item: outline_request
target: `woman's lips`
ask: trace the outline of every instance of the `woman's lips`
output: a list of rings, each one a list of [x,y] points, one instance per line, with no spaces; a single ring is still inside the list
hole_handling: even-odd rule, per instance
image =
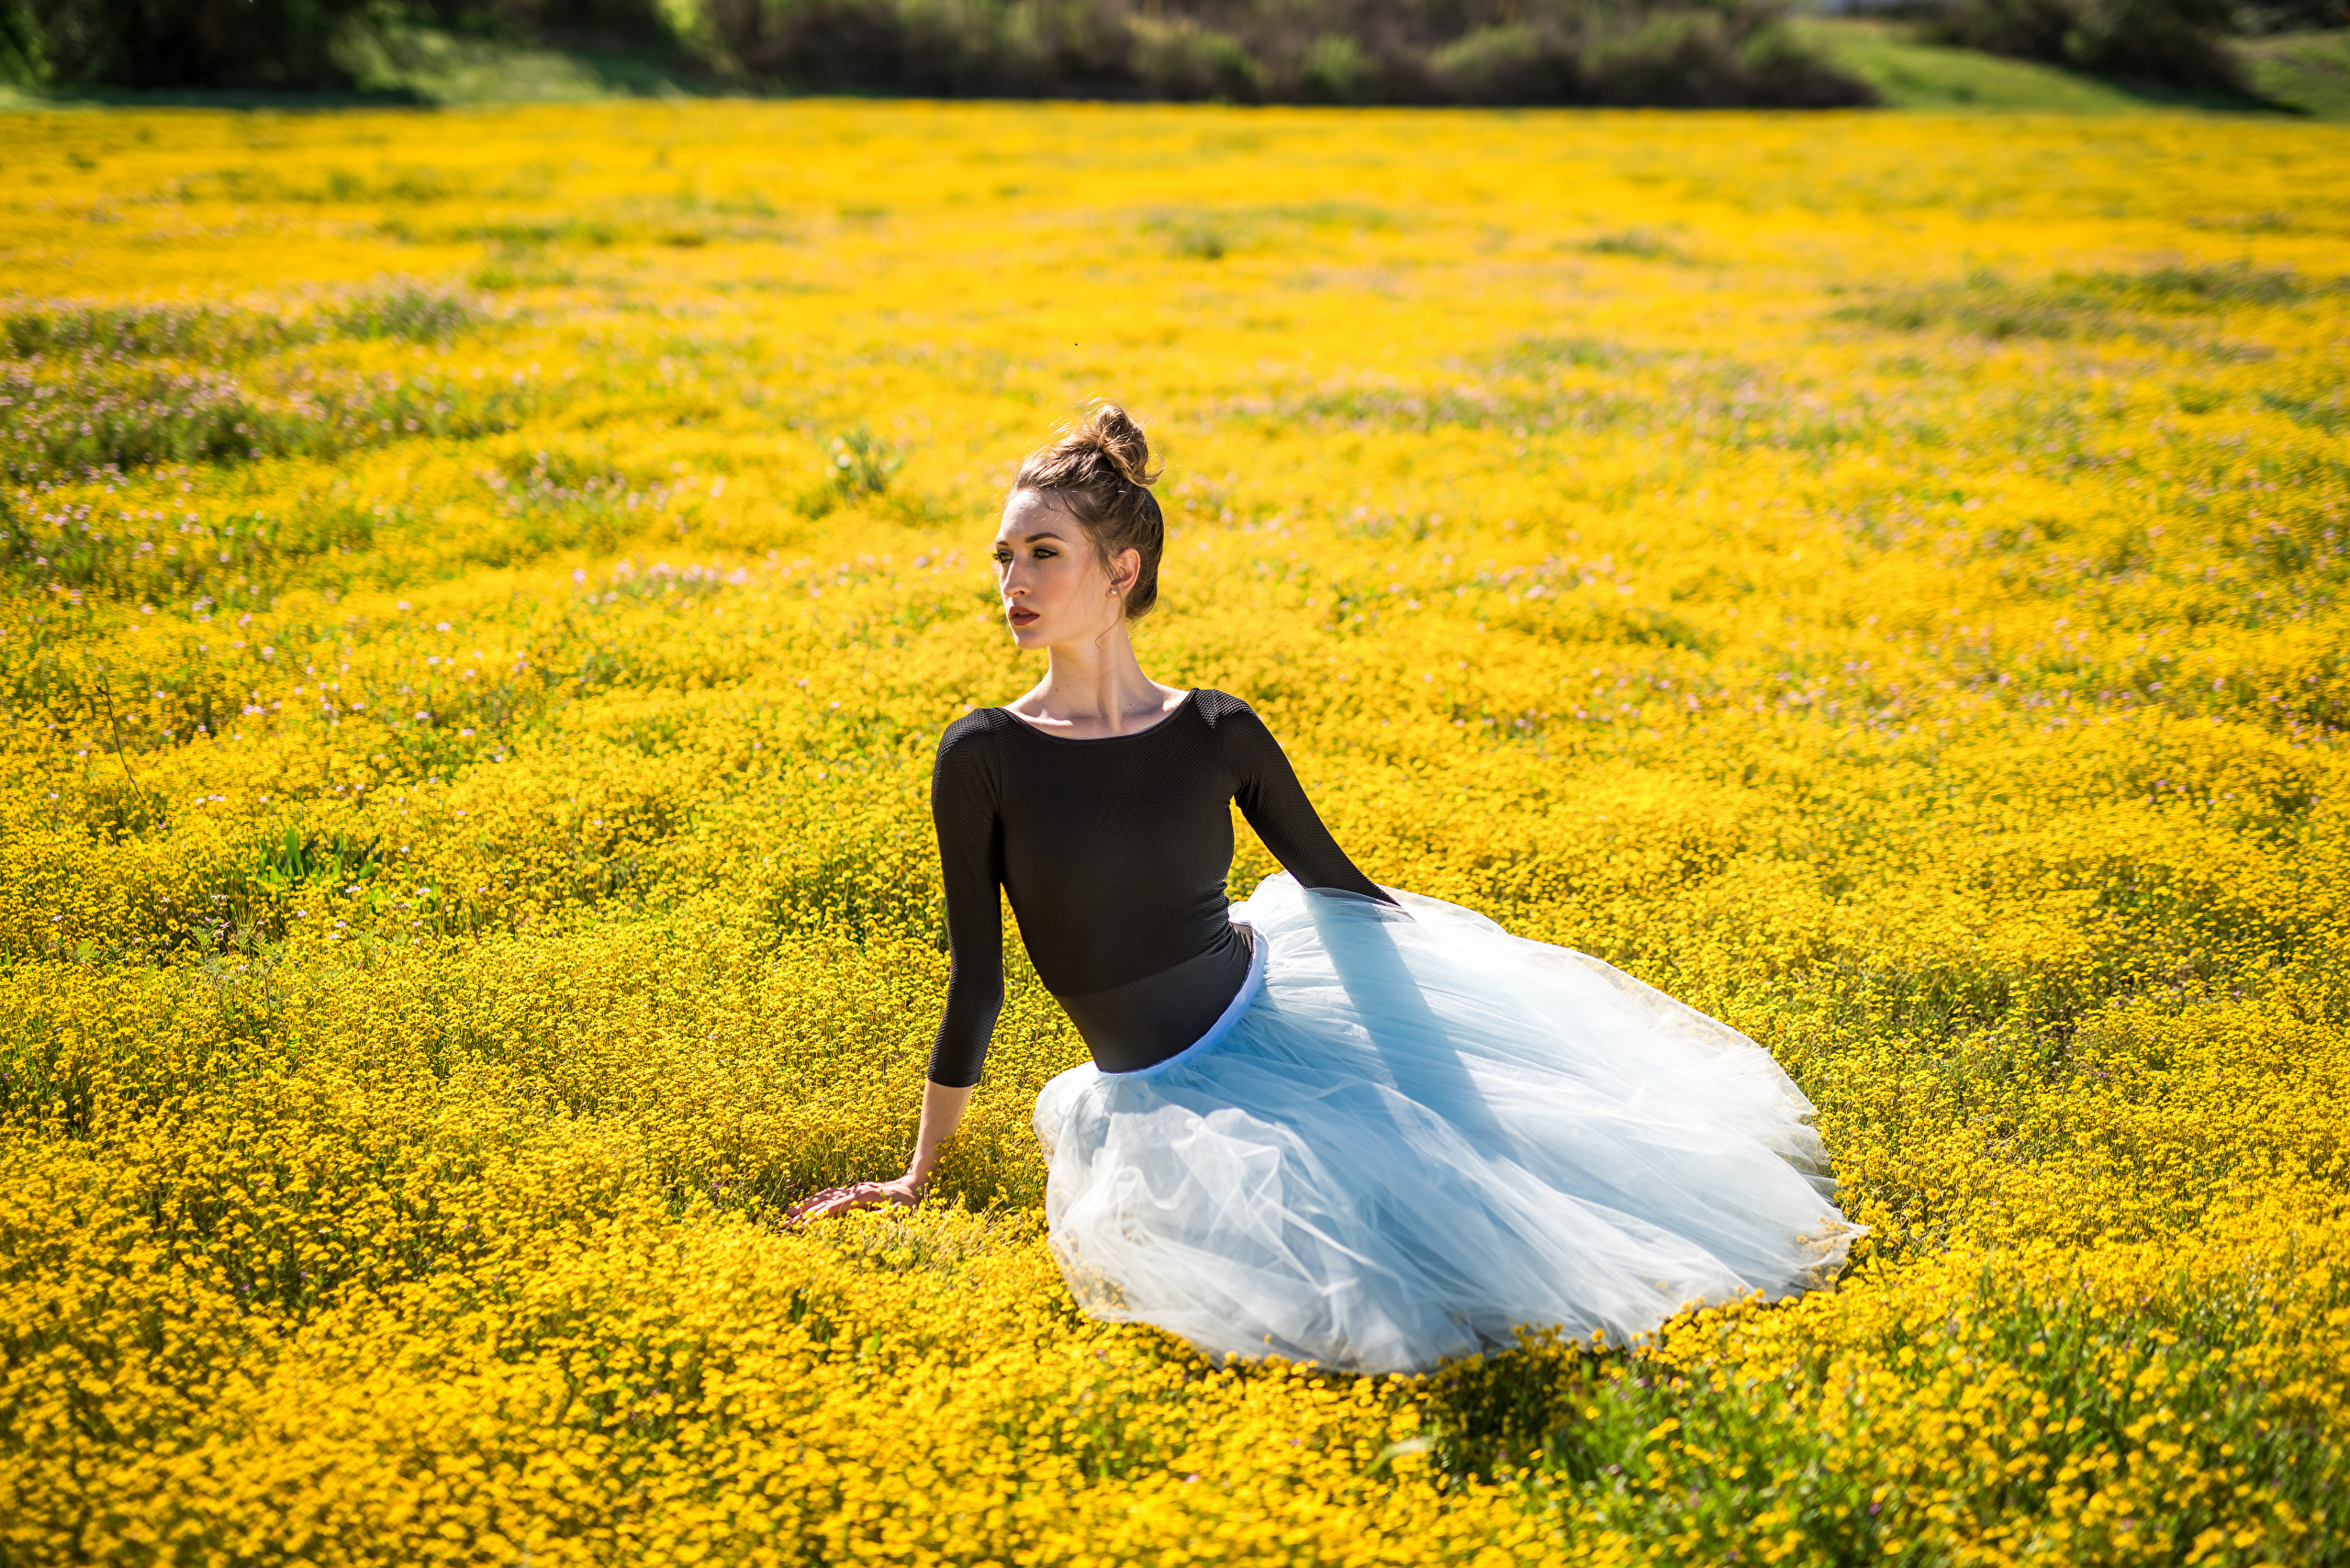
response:
[[[1007,611],[1007,617],[1013,626],[1024,626],[1032,623],[1039,618],[1037,612],[1019,607],[1013,607]]]

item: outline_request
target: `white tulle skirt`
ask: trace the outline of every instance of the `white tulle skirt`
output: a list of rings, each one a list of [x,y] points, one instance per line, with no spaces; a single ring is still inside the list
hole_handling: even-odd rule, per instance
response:
[[[1808,1100],[1754,1042],[1591,956],[1512,936],[1483,916],[1436,899],[1394,891],[1401,906],[1304,889],[1283,873],[1233,909],[1257,937],[1249,980],[1211,1031],[1177,1057],[1140,1072],[1105,1073],[1089,1064],[1056,1076],[1039,1097],[1034,1122],[1049,1160],[1047,1215],[1052,1249],[1078,1302],[1096,1317],[1154,1324],[1216,1357],[1273,1355],[1356,1372],[1403,1372],[1510,1342],[1521,1324],[1624,1342],[1686,1306],[1824,1284],[1863,1230],[1839,1214]]]

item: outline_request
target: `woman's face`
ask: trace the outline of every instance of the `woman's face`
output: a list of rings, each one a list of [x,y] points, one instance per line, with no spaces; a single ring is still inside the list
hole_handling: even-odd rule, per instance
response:
[[[1097,551],[1080,523],[1040,491],[1015,491],[1007,505],[992,546],[1001,596],[1014,641],[1024,650],[1100,641],[1115,632],[1124,619],[1123,594],[1139,570],[1139,554],[1129,549],[1111,563],[1118,577],[1104,570]]]

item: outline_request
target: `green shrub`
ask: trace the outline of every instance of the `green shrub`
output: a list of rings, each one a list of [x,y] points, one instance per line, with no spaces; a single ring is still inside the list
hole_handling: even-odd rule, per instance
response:
[[[1479,28],[1430,54],[1431,72],[1449,96],[1472,103],[1534,103],[1562,100],[1573,93],[1579,75],[1574,57],[1559,38],[1521,23]]]
[[[2233,19],[2227,0],[1953,0],[1928,15],[1924,32],[1931,39],[1995,53],[2051,62],[2118,77],[2180,86],[2244,90],[2243,71],[2222,38]]]
[[[1326,31],[1315,37],[1300,61],[1299,82],[1306,96],[1316,100],[1338,102],[1362,102],[1374,96],[1381,73],[1378,62],[1351,35]]]
[[[1110,0],[699,0],[692,28],[714,67],[754,82],[807,89],[878,91],[941,95],[1032,95],[1117,84],[1127,79],[1131,41],[1123,16]]]
[[[348,85],[340,46],[356,31],[419,21],[465,32],[520,39],[554,35],[566,39],[641,43],[666,39],[660,0],[0,0],[0,80],[35,87],[121,87],[162,89],[318,90]]]
[[[1243,43],[1230,33],[1202,26],[1190,18],[1138,16],[1132,19],[1128,66],[1139,85],[1151,95],[1181,100],[1199,99],[1255,100],[1262,95],[1267,85],[1262,67]]]
[[[2282,33],[2350,28],[2350,0],[2252,0],[2236,6],[2229,17],[2233,30],[2242,35],[2258,37]]]
[[[364,8],[364,0],[11,0],[0,7],[0,70],[27,86],[111,85],[166,89],[201,87],[303,89],[334,84],[337,78],[329,50],[338,28]]]
[[[1479,28],[1431,53],[1428,64],[1443,96],[1453,101],[1491,104],[1572,103],[1627,106],[1762,106],[1801,107],[1850,106],[1872,101],[1867,90],[1804,50],[1771,17],[1755,11],[1658,10],[1623,15],[1584,14],[1581,32],[1519,23]]]
[[[1248,101],[1823,106],[1873,102],[1869,90],[1806,52],[1779,25],[1779,11],[1765,0],[1538,0],[1511,6],[1499,0],[1295,0],[1279,6],[1215,0],[1142,10],[1128,0],[675,0],[686,9],[685,32],[712,64],[748,82],[811,90],[1006,94],[1071,93]]]

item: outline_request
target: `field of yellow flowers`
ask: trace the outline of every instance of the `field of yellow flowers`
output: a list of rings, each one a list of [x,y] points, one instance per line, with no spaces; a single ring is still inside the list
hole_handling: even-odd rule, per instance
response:
[[[405,115],[56,114],[0,127],[0,1563],[401,1563],[2343,1562],[2350,1527],[2350,132],[2221,120],[1407,113],[783,102]],[[1834,1291],[1685,1319],[1628,1353],[1545,1341],[1414,1381],[1205,1363],[1157,1334],[1079,1318],[1042,1249],[1032,1097],[1082,1048],[1034,976],[1018,972],[988,1077],[933,1204],[790,1233],[780,1210],[818,1185],[901,1169],[946,964],[924,791],[937,732],[1032,680],[994,616],[984,541],[1017,458],[1093,395],[1126,400],[1167,448],[1170,555],[1146,666],[1255,702],[1368,872],[1619,963],[1757,1036],[1813,1097],[1852,1214],[1875,1232]],[[1271,868],[1244,828],[1238,888]]]

